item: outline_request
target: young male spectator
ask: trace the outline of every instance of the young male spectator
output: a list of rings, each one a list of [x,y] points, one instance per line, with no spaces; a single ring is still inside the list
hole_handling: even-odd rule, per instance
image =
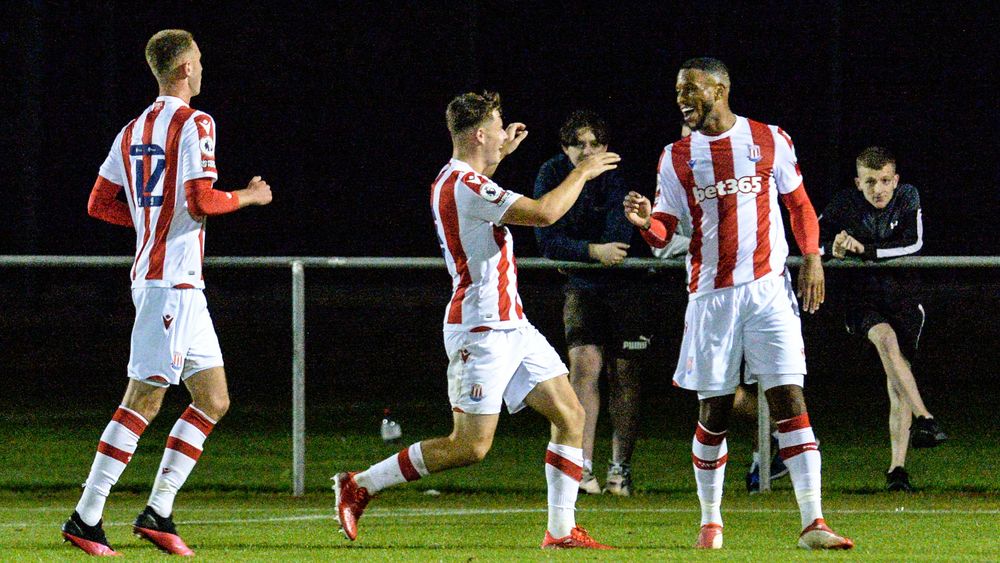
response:
[[[914,273],[906,270],[873,269],[860,273],[858,281],[848,287],[846,327],[849,333],[868,340],[874,345],[886,374],[890,404],[889,425],[891,460],[886,477],[888,490],[910,492],[912,488],[905,466],[908,445],[918,449],[934,447],[948,439],[923,402],[912,369],[912,363],[916,357],[925,318],[923,305],[912,296],[919,284]],[[895,159],[885,148],[874,146],[863,150],[856,159],[856,189],[843,191],[835,195],[820,217],[822,251],[836,259],[853,257],[877,261],[918,254],[923,244],[922,213],[917,189],[909,184],[900,184]]]
[[[652,340],[644,309],[625,305],[635,284],[635,272],[604,270],[569,270],[563,312],[564,328],[570,366],[570,382],[586,413],[583,437],[583,474],[580,491],[597,495],[603,490],[593,472],[593,452],[601,399],[599,380],[602,373],[608,373],[608,401],[612,430],[612,450],[604,491],[614,495],[629,496],[632,492],[631,458],[638,432],[641,362]],[[610,268],[621,263],[628,254],[629,243],[634,230],[618,206],[629,191],[619,170],[612,170],[587,182],[576,202],[562,218],[550,227],[536,229],[536,235],[542,255],[550,259],[599,263]],[[606,122],[594,111],[574,111],[562,125],[559,135],[562,152],[543,164],[536,178],[534,194],[538,199],[558,186],[585,160],[607,152],[609,135]]]

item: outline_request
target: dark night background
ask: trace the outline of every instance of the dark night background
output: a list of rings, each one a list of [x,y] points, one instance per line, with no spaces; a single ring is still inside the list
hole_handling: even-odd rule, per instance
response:
[[[3,77],[0,177],[6,210],[0,225],[0,254],[132,255],[134,235],[87,217],[85,202],[115,133],[156,98],[156,85],[143,58],[144,43],[160,28],[177,27],[192,31],[203,52],[203,91],[191,104],[213,115],[219,127],[219,188],[238,189],[258,173],[271,183],[275,203],[211,220],[206,250],[212,256],[439,256],[427,201],[430,183],[451,154],[443,110],[455,93],[493,89],[502,93],[506,121],[525,121],[531,134],[495,175],[501,186],[529,194],[539,165],[558,152],[557,129],[568,111],[584,105],[604,113],[612,128],[612,149],[624,155],[622,169],[640,192],[652,193],[658,155],[679,133],[680,116],[672,92],[678,66],[689,57],[711,54],[727,63],[733,76],[732,105],[736,113],[782,126],[794,139],[810,196],[819,212],[837,189],[853,189],[854,155],[869,144],[885,144],[897,154],[902,181],[917,185],[923,201],[926,255],[1000,255],[996,224],[1000,175],[998,47],[1000,4],[992,2],[823,2],[407,2],[241,3],[227,2],[16,2],[0,8]],[[422,402],[446,422],[445,363],[439,325],[450,285],[444,272],[341,272],[309,270],[307,303],[309,400],[312,408],[372,401],[402,406]],[[122,388],[133,312],[125,269],[61,270],[0,269],[0,348],[9,381],[31,382],[3,401],[80,405],[81,396],[109,412]],[[919,378],[931,411],[963,412],[967,398],[995,397],[1000,286],[995,270],[929,271],[920,291],[929,315]],[[234,405],[288,406],[291,350],[288,271],[211,268],[207,292],[230,374]],[[872,426],[884,433],[885,381],[873,352],[844,335],[842,289],[852,282],[847,271],[829,270],[828,305],[803,325],[810,354],[810,401],[821,401],[817,416],[835,419],[843,396],[873,397]],[[683,274],[678,269],[653,277],[642,296],[662,321],[658,368],[646,373],[646,401],[670,401],[692,416],[694,400],[668,387],[684,313]],[[522,270],[521,294],[532,322],[562,349],[560,276],[556,273]],[[514,229],[518,256],[538,256],[530,229]]]
[[[902,180],[921,189],[927,233],[924,254],[998,254],[1000,244],[991,228],[998,209],[998,35],[1000,5],[986,2],[711,2],[690,3],[466,2],[203,3],[28,2],[9,5],[2,38],[6,81],[1,144],[7,219],[0,224],[0,254],[132,254],[131,237],[85,216],[89,189],[117,131],[155,99],[156,85],[142,57],[146,39],[160,28],[179,27],[192,31],[203,52],[204,90],[191,104],[215,116],[219,129],[220,189],[237,189],[258,173],[273,185],[274,204],[212,221],[207,248],[211,255],[437,256],[426,199],[429,185],[452,150],[442,115],[449,99],[460,91],[494,89],[504,96],[505,119],[528,123],[529,139],[496,173],[500,185],[529,194],[539,165],[558,151],[556,132],[570,109],[585,105],[606,114],[612,127],[612,148],[624,156],[623,168],[640,191],[652,192],[659,151],[678,136],[680,117],[672,93],[678,66],[688,57],[711,54],[729,64],[733,78],[732,105],[737,113],[782,126],[794,139],[808,190],[819,212],[835,190],[853,186],[853,156],[867,144],[885,144],[897,153]],[[520,257],[537,255],[531,235],[515,232]]]

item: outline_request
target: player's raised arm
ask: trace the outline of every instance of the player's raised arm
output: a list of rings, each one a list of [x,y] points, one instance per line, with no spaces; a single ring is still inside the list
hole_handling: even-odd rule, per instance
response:
[[[528,134],[527,128],[525,123],[515,122],[510,124],[505,128],[506,140],[502,145],[500,151],[500,156],[501,160],[515,151]],[[487,167],[484,171],[484,175],[491,178],[499,165],[499,161]]]
[[[555,223],[571,208],[579,196],[585,183],[607,171],[617,168],[620,157],[617,153],[606,152],[584,160],[567,177],[561,184],[538,199],[523,197],[514,202],[503,217],[503,223],[510,224],[544,227]]]
[[[654,250],[666,247],[674,235],[678,222],[678,218],[670,214],[661,212],[652,213],[652,205],[649,199],[637,192],[631,191],[626,196],[623,202],[624,212],[629,222],[638,227],[643,238]]]

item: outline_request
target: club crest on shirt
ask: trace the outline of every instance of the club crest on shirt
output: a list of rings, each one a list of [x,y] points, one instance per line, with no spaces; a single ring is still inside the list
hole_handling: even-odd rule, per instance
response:
[[[759,162],[762,158],[761,150],[759,145],[754,144],[748,146],[748,159],[752,162]]]

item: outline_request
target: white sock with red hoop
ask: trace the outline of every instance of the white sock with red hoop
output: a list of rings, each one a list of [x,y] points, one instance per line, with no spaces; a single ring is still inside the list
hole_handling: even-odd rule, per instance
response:
[[[214,428],[216,422],[192,404],[184,411],[171,430],[166,445],[153,486],[152,491],[147,504],[161,517],[168,517],[172,514],[174,499],[193,469],[203,450],[205,440]]]
[[[545,457],[545,470],[548,494],[548,532],[555,539],[567,537],[575,526],[575,507],[582,475],[583,449],[549,442]]]
[[[366,470],[355,475],[355,480],[359,487],[367,489],[370,494],[374,494],[386,488],[409,481],[415,481],[429,474],[422,456],[421,442],[417,442],[395,454],[371,466]]]
[[[780,454],[789,471],[799,508],[803,529],[818,518],[822,518],[821,499],[821,455],[806,412],[793,418],[777,422]]]
[[[722,525],[721,504],[726,463],[728,458],[726,436],[726,432],[716,433],[710,432],[699,422],[696,428],[696,432],[692,443],[692,459],[697,486],[697,491],[702,510],[701,525],[712,523]]]
[[[149,422],[136,412],[123,406],[119,406],[101,436],[96,455],[76,509],[84,523],[93,527],[101,520],[107,497],[113,485],[117,482],[134,453],[141,435]]]

